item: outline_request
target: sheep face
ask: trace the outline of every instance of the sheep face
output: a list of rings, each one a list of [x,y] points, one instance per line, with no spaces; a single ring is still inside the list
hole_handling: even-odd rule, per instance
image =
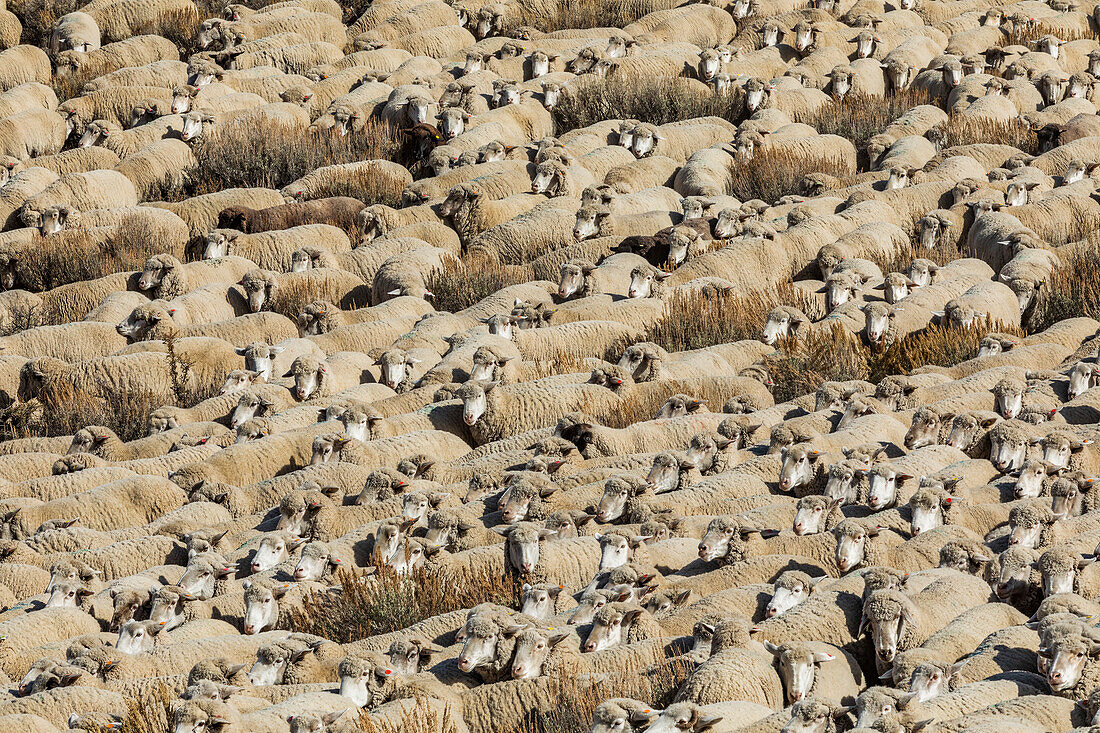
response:
[[[497,648],[502,632],[492,621],[480,624],[475,624],[468,632],[458,659],[458,667],[462,672],[470,673],[481,667],[490,665],[496,658]]]
[[[910,475],[897,472],[892,466],[880,464],[874,467],[869,474],[868,506],[876,511],[889,507],[896,502],[898,482],[910,479]]]
[[[1094,562],[1096,558],[1088,558],[1066,552],[1055,550],[1049,550],[1041,556],[1039,562],[1041,573],[1043,593],[1047,596],[1063,593],[1074,593],[1078,572]]]
[[[91,595],[92,591],[77,583],[69,582],[60,582],[54,584],[45,603],[45,608],[77,608],[85,597]]]
[[[496,385],[490,381],[485,386],[466,384],[459,391],[459,396],[463,401],[463,421],[468,426],[473,426],[485,415],[488,406],[487,391]]]
[[[961,328],[967,328],[974,324],[975,321],[985,319],[987,314],[977,311],[973,308],[957,301],[950,301],[942,315],[944,322],[952,327]]]
[[[321,392],[323,379],[327,376],[327,367],[322,364],[311,365],[314,369],[297,361],[292,367],[292,374],[294,382],[293,392],[298,400],[303,401],[307,400]]]
[[[419,523],[424,521],[427,515],[429,509],[430,503],[429,499],[425,495],[415,492],[404,494],[402,502],[402,519],[412,523]]]
[[[1006,420],[1015,418],[1019,415],[1023,407],[1023,399],[1026,386],[1022,383],[1014,383],[1008,380],[1003,380],[993,388],[997,412]]]
[[[713,49],[708,49],[701,52],[698,64],[698,70],[700,78],[704,81],[712,81],[721,70],[721,61],[717,52]]]
[[[160,258],[150,258],[145,264],[141,275],[138,282],[138,288],[143,291],[148,291],[157,288],[162,282],[171,268],[171,264],[163,262]]]
[[[227,256],[229,252],[229,237],[225,232],[218,230],[214,230],[207,235],[206,242],[203,255],[203,259],[215,259]]]
[[[804,320],[790,309],[780,307],[774,309],[770,312],[764,325],[761,337],[761,341],[770,346],[775,344],[781,339],[791,337]]]
[[[515,649],[511,671],[512,678],[532,680],[542,675],[542,668],[552,649],[566,639],[569,635],[563,634],[545,635],[535,629],[526,628],[516,634]]]
[[[537,620],[549,620],[555,613],[557,599],[564,586],[535,587],[525,583],[522,588],[521,605],[521,613]]]
[[[832,465],[829,468],[824,495],[829,500],[839,501],[841,505],[856,503],[858,499],[858,484],[863,474],[860,470],[861,466],[859,462],[846,460]]]
[[[880,532],[876,529],[869,529],[857,524],[850,525],[843,522],[833,531],[837,538],[837,547],[835,553],[835,559],[840,570],[846,573],[862,564],[864,560],[867,543]]]
[[[933,249],[942,239],[946,231],[951,225],[950,220],[946,220],[934,215],[928,215],[921,218],[918,223],[920,240],[921,246],[927,249]]]
[[[820,451],[804,446],[797,445],[790,448],[784,448],[781,452],[782,462],[779,485],[781,491],[789,492],[812,483],[816,475],[817,464],[821,455]]]
[[[257,659],[247,673],[248,681],[254,686],[271,686],[282,684],[287,670],[292,661],[292,651],[276,645],[264,645],[257,650]]]
[[[375,699],[388,679],[394,675],[397,670],[382,664],[374,664],[360,657],[350,658],[339,666],[340,683],[339,694],[347,698],[360,708],[369,707],[381,701]]]
[[[1055,640],[1046,650],[1041,650],[1039,654],[1048,660],[1047,679],[1052,692],[1058,693],[1074,687],[1081,678],[1087,663],[1100,656],[1100,645],[1079,636],[1066,636]]]
[[[331,726],[346,713],[346,709],[320,715],[310,714],[291,715],[286,718],[290,733],[326,733],[335,729]]]
[[[177,591],[170,591],[163,589],[154,594],[151,606],[149,620],[159,623],[164,622],[164,631],[170,631],[182,625],[185,619],[184,602],[189,599]]]
[[[795,534],[801,536],[821,533],[825,528],[826,519],[832,508],[832,504],[821,497],[810,496],[799,500],[792,527]]]
[[[936,444],[939,438],[941,426],[945,421],[953,419],[954,415],[942,415],[931,409],[920,409],[914,414],[911,425],[905,436],[904,445],[911,450]]]
[[[586,593],[582,598],[567,621],[567,625],[583,625],[591,623],[598,611],[619,596],[609,590],[598,590],[591,593]]]
[[[304,249],[299,249],[293,252],[292,257],[291,272],[297,273],[306,271],[313,268],[313,261],[309,252]]]
[[[259,416],[275,404],[259,395],[247,391],[239,400],[231,416],[230,423],[230,428],[235,430],[247,421]]]
[[[952,498],[948,497],[941,500],[937,492],[920,489],[910,499],[911,518],[910,522],[911,534],[915,536],[944,525],[943,503],[951,504]]]
[[[256,584],[247,586],[244,598],[245,604],[245,610],[243,620],[243,632],[247,635],[252,635],[274,627],[279,617],[279,609],[278,600],[288,589],[289,585],[278,586],[274,588],[270,588]]]
[[[113,605],[113,612],[108,630],[116,631],[127,621],[134,620],[139,611],[142,607],[147,605],[151,594],[132,591],[125,591],[117,592],[112,589],[111,594]]]
[[[804,582],[792,582],[781,584],[777,581],[773,587],[773,594],[766,607],[765,614],[766,619],[778,616],[809,599],[810,589]]]
[[[271,533],[263,537],[254,553],[250,566],[253,573],[264,572],[289,559],[290,552],[305,541],[289,537],[281,533]]]
[[[552,110],[559,104],[562,91],[561,86],[553,82],[545,81],[542,86],[543,101],[542,102],[545,109]]]
[[[124,654],[134,655],[152,651],[155,644],[155,639],[165,627],[164,623],[151,620],[147,621],[128,621],[121,626],[115,646],[118,651]]]
[[[555,531],[536,527],[528,523],[514,525],[508,532],[505,545],[506,557],[509,565],[521,574],[530,574],[538,564],[540,556],[539,542],[557,535]]]
[[[1013,522],[1010,514],[1010,523],[1011,529],[1009,537],[1009,545],[1032,549],[1038,546],[1045,525],[1042,521],[1038,521],[1031,517],[1018,518]]]
[[[192,558],[178,584],[184,592],[191,595],[200,600],[207,600],[213,597],[216,591],[216,580],[232,575],[235,571],[233,567],[226,566],[219,562],[215,565],[209,557],[196,556],[198,557]]]
[[[470,115],[465,110],[455,107],[451,107],[443,110],[435,116],[438,122],[438,128],[445,139],[451,140],[462,134],[465,130],[465,125],[470,119]]]
[[[1026,436],[1007,431],[1003,432],[993,431],[990,435],[990,460],[994,467],[1003,474],[1011,472],[1021,467],[1026,457],[1027,440]]]
[[[232,394],[244,391],[255,384],[259,384],[264,382],[260,373],[255,371],[237,369],[230,372],[227,377],[226,381],[220,389],[218,395],[225,395]]]
[[[110,131],[96,122],[92,122],[87,125],[77,144],[77,148],[87,148],[98,144],[110,136]]]
[[[642,613],[641,609],[635,609],[621,610],[612,606],[605,606],[594,617],[590,631],[582,647],[582,651],[587,653],[600,651],[614,647],[622,643],[635,619]]]
[[[658,143],[662,138],[655,128],[645,125],[641,125],[635,129],[632,142],[631,149],[635,156],[639,158],[645,157],[654,153]]]
[[[599,502],[596,514],[596,520],[602,523],[613,522],[622,516],[628,499],[633,495],[630,485],[625,482],[617,482],[607,481],[605,485],[604,492]]]
[[[1082,440],[1068,434],[1058,432],[1049,434],[1043,438],[1041,443],[1043,450],[1043,459],[1049,464],[1057,468],[1068,468],[1072,454],[1080,451],[1087,445],[1091,444],[1092,440]]]
[[[1069,381],[1067,390],[1069,399],[1073,400],[1095,385],[1100,379],[1100,365],[1079,361],[1071,369],[1069,375]]]
[[[1042,460],[1027,459],[1021,467],[1015,485],[1015,496],[1020,499],[1027,498],[1036,498],[1041,495],[1044,483],[1051,468]],[[1060,510],[1056,507],[1052,507],[1056,511]]]
[[[581,208],[577,213],[573,233],[574,237],[579,241],[599,236],[604,222],[610,215],[610,211],[603,207],[590,206]]]
[[[921,703],[926,702],[936,697],[950,692],[950,680],[961,666],[949,665],[946,670],[940,665],[932,663],[922,663],[912,672],[909,684],[910,700],[915,703]]]
[[[602,535],[598,534],[594,536],[599,541],[601,549],[601,555],[599,571],[604,571],[625,565],[629,562],[633,554],[634,549],[641,546],[647,538],[643,537],[627,537],[621,534],[610,534]]]
[[[792,703],[800,701],[807,697],[813,687],[816,675],[816,666],[835,659],[835,655],[823,652],[814,652],[798,643],[778,646],[766,641],[765,646],[775,657],[784,686],[788,702]]]
[[[532,181],[531,189],[532,193],[543,193],[553,196],[558,196],[564,194],[566,183],[566,170],[561,164],[554,161],[545,161],[538,165]]]

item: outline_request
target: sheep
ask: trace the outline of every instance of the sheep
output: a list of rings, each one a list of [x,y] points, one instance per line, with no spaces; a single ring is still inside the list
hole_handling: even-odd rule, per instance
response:
[[[572,401],[584,401],[588,410],[600,405],[609,407],[619,399],[607,390],[593,385],[583,385],[552,387],[545,390],[530,390],[511,392],[508,387],[497,387],[495,382],[471,383],[459,387],[457,397],[463,401],[463,419],[476,443],[480,445],[539,426],[548,426],[575,407]]]
[[[793,702],[798,702],[809,697],[830,701],[853,703],[863,686],[863,675],[855,659],[838,648],[828,644],[808,642],[787,642],[779,646],[765,640],[764,647],[774,656],[783,681],[787,699]],[[840,665],[826,665],[838,659],[844,660]]]
[[[357,225],[358,215],[366,207],[361,201],[347,197],[332,197],[289,204],[285,204],[257,210],[246,206],[232,206],[224,208],[218,213],[217,227],[235,229],[247,234],[251,234],[309,224],[326,223],[350,233]]]

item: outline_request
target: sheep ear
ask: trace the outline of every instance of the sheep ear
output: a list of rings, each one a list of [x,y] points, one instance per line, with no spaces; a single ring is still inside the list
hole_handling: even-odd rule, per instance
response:
[[[763,644],[766,650],[774,656],[778,656],[780,652],[780,647],[771,642],[767,640],[763,640]]]

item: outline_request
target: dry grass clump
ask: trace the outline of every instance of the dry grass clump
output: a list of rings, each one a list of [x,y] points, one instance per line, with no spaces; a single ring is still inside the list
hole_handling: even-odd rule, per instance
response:
[[[1046,35],[1053,34],[1063,41],[1069,42],[1079,40],[1100,40],[1095,32],[1092,32],[1091,23],[1088,31],[1083,32],[1078,30],[1068,32],[1063,29],[1053,28],[1039,19],[1035,23],[1021,24],[1009,24],[1011,28],[1001,46],[1006,47],[1012,45],[1021,45],[1031,48],[1032,42]]]
[[[665,317],[658,321],[647,334],[647,340],[656,343],[669,352],[697,349],[724,343],[758,338],[769,313],[775,306],[786,305],[800,308],[811,318],[816,319],[824,316],[815,301],[788,281],[769,291],[756,291],[745,293],[734,291],[699,290],[688,294],[677,293],[669,300]]]
[[[494,576],[487,574],[468,583],[450,583],[442,572],[429,568],[413,571],[410,575],[401,576],[386,568],[380,568],[372,575],[349,570],[341,571],[337,578],[343,589],[339,595],[312,595],[282,623],[289,630],[309,633],[343,643],[404,629],[427,618],[489,602],[512,606],[518,603],[518,588],[510,575]]]
[[[1020,330],[1008,325],[982,321],[963,328],[933,325],[907,336],[887,349],[869,347],[856,335],[837,325],[829,329],[819,329],[781,343],[778,351],[765,360],[775,386],[773,392],[777,404],[814,391],[825,381],[865,380],[876,383],[887,375],[908,374],[920,367],[928,365],[949,367],[976,357],[982,337],[993,331],[1022,334]]]
[[[530,711],[518,733],[585,733],[590,730],[595,709],[601,703],[611,698],[627,697],[647,702],[659,710],[672,703],[676,691],[689,676],[695,666],[678,657],[668,660],[649,659],[639,663],[637,667],[618,671],[615,675],[593,682],[585,676],[554,679],[551,698],[569,702],[551,709]]]
[[[952,115],[946,122],[936,128],[943,136],[942,146],[944,150],[957,146],[987,143],[1011,145],[1030,155],[1037,155],[1041,153],[1038,137],[1029,124],[1020,117],[1007,121],[1000,121],[979,117]]]
[[[761,199],[772,204],[784,196],[801,194],[803,180],[807,174],[822,173],[842,180],[856,173],[847,161],[833,156],[826,156],[815,160],[802,153],[783,147],[768,146],[756,150],[751,159],[740,163],[733,168],[728,193],[742,200]]]
[[[1087,243],[1073,249],[1063,258],[1064,264],[1055,270],[1040,291],[1034,305],[1028,326],[1031,333],[1038,333],[1064,319],[1084,316],[1094,318],[1100,318],[1100,237],[1093,235]]]
[[[36,236],[31,244],[20,252],[17,267],[17,282],[20,287],[33,292],[41,292],[72,283],[100,278],[111,274],[141,269],[145,261],[154,254],[166,253],[165,244],[157,232],[141,219],[136,218],[129,222],[123,221],[114,235],[103,241],[98,241],[82,228],[69,229],[46,237]],[[182,260],[185,254],[181,248],[167,252]]]
[[[150,694],[139,697],[133,696],[126,696],[127,712],[122,722],[121,733],[160,733],[171,729],[173,696],[165,685],[158,685],[155,691]]]
[[[834,134],[850,140],[858,150],[862,150],[868,140],[880,132],[896,119],[913,107],[926,104],[935,104],[935,100],[925,91],[910,88],[886,97],[856,93],[848,94],[841,100],[823,106],[816,115],[800,121],[813,126],[822,134]]]
[[[621,28],[634,22],[648,13],[676,7],[677,3],[672,0],[665,0],[661,2],[639,3],[628,0],[582,0],[570,1],[560,0],[550,9],[534,3],[530,9],[514,6],[522,14],[511,24],[513,28],[528,25],[547,33],[562,30],[570,30],[594,28]],[[506,36],[512,35],[506,32]]]
[[[929,249],[922,246],[917,242],[911,242],[909,247],[896,251],[890,256],[884,256],[877,252],[869,254],[867,258],[879,267],[884,274],[895,272],[904,272],[915,259],[926,259],[934,262],[942,267],[961,256],[957,249],[940,246]],[[915,238],[920,234],[914,233]]]
[[[100,425],[110,428],[125,442],[146,436],[149,414],[165,404],[164,396],[143,391],[112,392],[107,390],[88,391],[63,382],[44,389],[36,399],[12,404],[0,412],[0,439],[40,437],[55,437],[71,435],[88,425]],[[169,376],[166,359],[166,381]]]
[[[744,117],[743,91],[738,87],[730,95],[722,96],[713,93],[701,94],[683,78],[660,77],[648,79],[629,79],[614,75],[578,85],[562,96],[559,103],[552,112],[558,134],[610,119],[633,119],[658,125],[705,116],[716,116],[738,124]]]
[[[447,258],[442,269],[430,271],[426,280],[427,289],[434,294],[432,301],[436,310],[454,313],[472,306],[505,287],[529,282],[531,277],[530,268],[503,265],[485,258],[477,258],[476,262]]]
[[[235,187],[263,187],[279,189],[323,166],[375,159],[386,159],[409,165],[403,144],[397,140],[395,129],[389,124],[369,117],[362,129],[344,136],[332,132],[316,130],[298,131],[269,129],[258,135],[253,125],[233,121],[215,126],[194,144],[193,151],[199,164],[188,191],[180,193],[187,196],[201,195]],[[381,185],[377,185],[378,200],[370,202],[397,206],[399,201]]]

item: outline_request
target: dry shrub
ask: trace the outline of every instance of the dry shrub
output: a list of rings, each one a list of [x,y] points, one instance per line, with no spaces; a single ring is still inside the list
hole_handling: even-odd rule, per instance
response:
[[[910,88],[884,97],[859,93],[850,94],[840,101],[834,101],[821,107],[815,116],[801,121],[813,126],[822,134],[834,134],[850,140],[858,150],[862,150],[869,139],[880,132],[900,116],[914,107],[926,104],[935,104],[935,100],[925,91]]]
[[[427,289],[434,294],[432,301],[436,310],[454,313],[470,307],[505,287],[531,281],[529,268],[509,266],[482,258],[472,261],[447,258],[443,268],[429,272],[426,282]]]
[[[1077,31],[1066,32],[1062,29],[1053,29],[1040,19],[1036,23],[1027,25],[1017,24],[1010,24],[1012,29],[1007,32],[1007,38],[1000,44],[1002,48],[1012,45],[1021,45],[1031,48],[1032,42],[1046,35],[1052,34],[1057,36],[1060,40],[1068,42],[1079,40],[1100,40],[1096,33],[1092,32],[1091,23],[1087,32]]]
[[[181,58],[185,59],[202,49],[198,46],[198,28],[202,20],[210,16],[205,15],[200,17],[196,6],[182,9],[177,9],[159,14],[134,28],[132,35],[159,35],[174,43],[179,51]],[[213,15],[220,17],[222,9],[218,9]]]
[[[622,28],[636,21],[646,14],[675,7],[678,3],[671,0],[660,2],[638,3],[625,0],[578,0],[571,2],[561,0],[548,12],[540,12],[545,9],[536,3],[528,12],[520,5],[511,6],[519,11],[520,16],[513,25],[517,27],[528,25],[547,33],[556,31],[595,28]]]
[[[801,308],[810,318],[816,319],[826,315],[819,311],[816,302],[788,281],[771,290],[740,293],[733,291],[698,290],[687,294],[677,292],[668,302],[666,316],[658,321],[647,334],[647,339],[671,352],[703,348],[714,345],[759,337],[769,312],[776,306],[785,305]]]
[[[679,658],[667,660],[647,659],[637,660],[632,668],[619,670],[614,675],[593,683],[583,675],[575,677],[565,676],[552,682],[551,698],[569,702],[547,710],[531,710],[518,733],[585,733],[591,729],[594,710],[599,704],[611,698],[627,697],[644,701],[659,709],[671,704],[676,691],[689,676],[694,666]]]
[[[558,134],[610,119],[634,119],[658,125],[704,116],[716,116],[738,124],[744,117],[743,91],[738,87],[730,95],[722,96],[712,93],[702,94],[684,78],[659,77],[647,79],[627,78],[613,75],[608,78],[594,79],[578,85],[562,96],[559,103],[552,112]]]
[[[767,145],[756,150],[752,158],[735,166],[731,172],[731,180],[728,193],[743,201],[761,199],[767,202],[775,202],[784,196],[800,194],[802,190],[802,181],[808,173],[823,173],[842,181],[857,172],[844,160],[830,155],[814,160],[801,151],[785,147]]]
[[[981,321],[964,328],[933,325],[908,335],[887,349],[867,347],[859,336],[851,333],[838,324],[831,328],[811,330],[801,337],[788,339],[781,343],[778,351],[766,358],[766,365],[775,384],[773,391],[775,401],[779,403],[813,392],[825,381],[865,380],[876,383],[887,375],[908,374],[920,367],[928,365],[949,367],[976,357],[982,337],[993,331],[1021,334],[1020,330],[1004,324]]]
[[[152,693],[137,697],[126,696],[127,712],[122,722],[121,733],[160,733],[171,729],[173,695],[165,685],[159,685]]]
[[[70,435],[88,425],[99,425],[111,428],[124,442],[146,437],[149,414],[165,404],[164,396],[142,391],[113,392],[105,389],[86,390],[64,382],[42,389],[37,399],[15,403],[0,412],[0,438],[54,437]],[[169,378],[166,359],[165,380]]]
[[[932,261],[941,266],[946,265],[960,256],[956,249],[940,245],[929,250],[916,242],[911,242],[909,246],[896,251],[891,256],[884,256],[878,252],[871,253],[867,258],[879,267],[884,274],[895,272],[904,272],[915,259],[926,259]],[[914,232],[914,236],[919,238],[919,233]]]
[[[404,149],[391,125],[369,117],[362,129],[345,136],[322,130],[293,131],[280,128],[266,129],[260,135],[252,124],[231,121],[225,124],[216,125],[199,139],[193,150],[199,165],[186,196],[194,196],[236,187],[263,187],[280,189],[320,167],[373,159],[383,159],[408,164]],[[376,202],[394,206],[400,203],[388,192]]]
[[[399,722],[395,723],[374,719],[366,709],[361,710],[357,722],[358,729],[370,733],[457,733],[458,727],[451,721],[456,718],[461,718],[462,710],[452,710],[450,705],[445,706],[441,715],[435,707],[427,704],[426,699],[422,697],[414,697],[412,706],[405,710]]]
[[[1064,258],[1064,264],[1055,270],[1040,291],[1032,311],[1028,330],[1032,333],[1038,333],[1064,319],[1083,316],[1100,319],[1100,237],[1094,234],[1087,243],[1072,249]]]
[[[889,349],[873,355],[869,361],[871,380],[876,382],[884,376],[891,374],[908,374],[918,367],[929,365],[948,367],[976,357],[982,338],[993,331],[1019,335],[1024,335],[1020,329],[1001,323],[993,323],[983,320],[964,328],[956,328],[939,325],[931,325],[925,329],[908,335]]]
[[[320,298],[315,282],[304,278],[290,277],[281,281],[270,302],[265,309],[284,316],[297,323],[298,315],[306,306]],[[335,304],[345,310],[369,307],[370,302],[360,302],[354,294],[348,298],[348,302],[339,302]],[[357,293],[369,293],[369,286],[357,288]]]
[[[45,237],[36,235],[34,241],[21,252],[17,268],[17,279],[20,286],[33,292],[41,292],[72,283],[100,278],[111,274],[141,269],[146,259],[154,255],[166,252],[165,245],[157,231],[140,218],[122,221],[111,236],[99,242],[82,228],[70,229]],[[185,252],[180,248],[167,252],[182,260]]]
[[[1038,137],[1027,122],[1021,118],[1016,118],[1006,121],[997,121],[982,117],[975,117],[963,115],[952,115],[946,122],[937,128],[943,135],[942,147],[946,149],[957,146],[987,143],[1011,145],[1030,155],[1037,155],[1041,153]]]
[[[345,643],[404,629],[427,618],[489,602],[512,606],[518,603],[518,588],[510,575],[495,576],[487,574],[464,583],[449,582],[442,572],[430,568],[417,570],[406,576],[401,576],[387,568],[382,568],[364,582],[365,574],[350,570],[340,571],[338,580],[344,590],[338,596],[313,594],[307,598],[300,608],[293,610],[282,624],[289,630],[313,634],[341,643]]]

